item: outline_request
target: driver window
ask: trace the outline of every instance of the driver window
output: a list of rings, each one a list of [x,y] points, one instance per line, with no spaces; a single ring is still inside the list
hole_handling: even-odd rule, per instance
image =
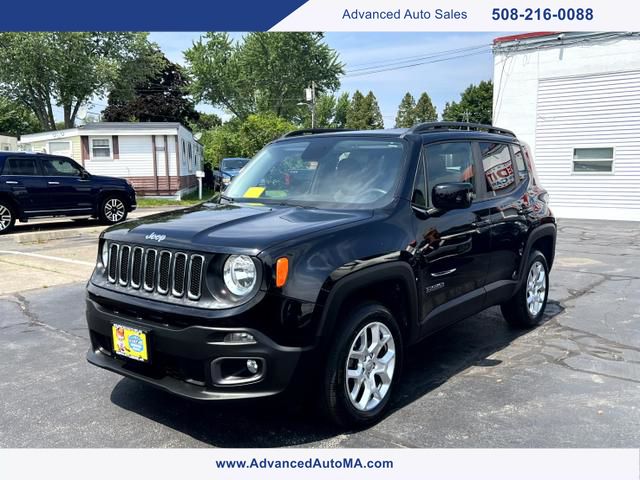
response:
[[[437,184],[464,182],[474,185],[474,163],[472,150],[472,146],[470,142],[449,142],[430,145],[426,147],[427,175],[428,187],[432,191]]]
[[[45,175],[52,176],[81,176],[81,171],[75,163],[68,159],[62,158],[44,158],[42,163]]]

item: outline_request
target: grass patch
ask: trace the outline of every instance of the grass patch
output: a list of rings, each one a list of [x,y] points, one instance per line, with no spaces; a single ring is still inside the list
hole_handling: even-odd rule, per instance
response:
[[[168,199],[142,197],[137,197],[137,204],[139,208],[149,207],[172,206],[188,206],[197,204],[208,200],[218,195],[213,189],[203,188],[202,200],[199,200],[198,195],[198,191],[197,189],[187,195],[183,196],[182,200],[179,201]]]

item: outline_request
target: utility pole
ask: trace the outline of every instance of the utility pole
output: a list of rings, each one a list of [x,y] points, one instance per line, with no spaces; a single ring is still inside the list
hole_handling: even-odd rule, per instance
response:
[[[316,86],[315,81],[312,81],[310,88],[306,88],[305,91],[306,100],[309,104],[311,112],[311,128],[315,128],[316,104]]]

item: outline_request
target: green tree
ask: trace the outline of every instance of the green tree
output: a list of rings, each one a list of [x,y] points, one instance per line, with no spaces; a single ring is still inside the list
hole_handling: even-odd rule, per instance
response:
[[[318,128],[344,128],[346,123],[346,117],[349,106],[349,97],[347,93],[337,96],[329,94],[321,94],[316,97],[315,116],[315,126]],[[310,109],[306,105],[302,111],[299,123],[305,128],[311,128],[311,114]]]
[[[198,112],[198,117],[196,121],[191,122],[189,126],[193,131],[198,132],[203,132],[222,126],[222,119],[217,115],[213,113],[208,113]]]
[[[65,127],[73,127],[79,108],[97,95],[103,95],[112,88],[118,88],[124,93],[141,78],[153,73],[157,65],[154,49],[147,39],[147,34],[130,32],[0,32],[0,94],[21,103],[30,109],[38,119],[43,129],[55,129],[53,106],[62,107]]]
[[[163,67],[152,77],[140,81],[134,88],[134,95],[130,98],[120,99],[117,91],[109,95],[108,105],[103,112],[104,119],[111,122],[124,121],[138,121],[142,122],[159,121],[178,122],[187,125],[198,120],[199,113],[195,111],[194,101],[187,94],[188,79],[184,73],[182,67],[169,61],[166,57],[162,56]]]
[[[39,132],[42,131],[40,124],[34,114],[22,104],[2,97],[0,97],[0,133],[4,133],[17,137],[21,135]]]
[[[295,126],[286,120],[276,116],[273,112],[258,114],[251,114],[244,121],[236,118],[215,129],[205,132],[200,140],[204,146],[205,157],[214,167],[218,165],[221,159],[227,157],[253,157],[265,145],[288,131],[295,130]]]
[[[323,35],[319,33],[295,32],[256,32],[247,34],[242,41],[233,42],[227,33],[208,32],[184,53],[193,79],[191,90],[197,101],[203,101],[221,108],[243,120],[253,113],[271,112],[288,120],[293,120],[300,115],[299,103],[303,98],[304,89],[315,82],[318,93],[333,91],[339,87],[339,78],[343,73],[343,64],[339,61],[338,54],[323,41]]]
[[[426,92],[423,92],[419,98],[414,111],[414,119],[416,123],[429,122],[433,121],[437,121],[438,118],[436,109],[432,102],[431,98],[429,96]]]
[[[482,81],[477,85],[470,85],[461,95],[460,102],[447,102],[443,111],[443,120],[452,121],[466,121],[487,124],[491,124],[492,120],[493,88],[493,81]]]
[[[334,128],[346,128],[347,122],[347,116],[349,109],[350,103],[349,94],[345,92],[337,98],[334,116]]]
[[[414,113],[416,107],[415,100],[411,93],[407,92],[401,101],[399,105],[397,115],[395,121],[395,128],[407,128],[412,127],[416,123],[415,116],[415,111]]]
[[[379,129],[384,127],[382,116],[375,96],[371,90],[365,97],[360,91],[356,90],[352,97],[351,103],[348,111],[346,124],[347,128],[360,130],[371,129]]]

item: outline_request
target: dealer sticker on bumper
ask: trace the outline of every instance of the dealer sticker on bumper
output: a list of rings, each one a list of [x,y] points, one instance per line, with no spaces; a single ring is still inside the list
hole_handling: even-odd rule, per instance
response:
[[[114,324],[112,326],[113,348],[116,354],[140,361],[144,362],[148,361],[147,337],[145,332],[132,328]]]

